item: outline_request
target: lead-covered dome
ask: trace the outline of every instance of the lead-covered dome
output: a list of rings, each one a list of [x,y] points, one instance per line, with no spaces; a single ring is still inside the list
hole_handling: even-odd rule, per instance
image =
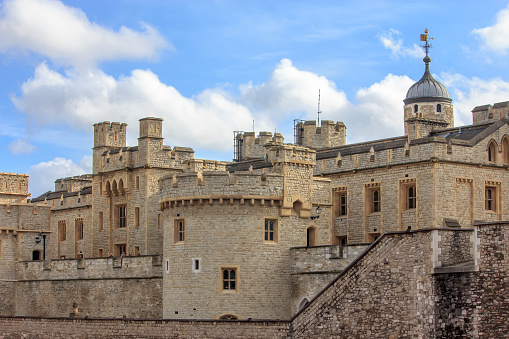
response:
[[[429,70],[429,63],[431,60],[427,55],[423,60],[425,63],[425,70],[424,74],[420,80],[411,86],[407,93],[406,98],[404,101],[405,104],[409,104],[417,102],[430,101],[442,101],[453,102],[449,95],[448,91],[445,86],[433,78]]]

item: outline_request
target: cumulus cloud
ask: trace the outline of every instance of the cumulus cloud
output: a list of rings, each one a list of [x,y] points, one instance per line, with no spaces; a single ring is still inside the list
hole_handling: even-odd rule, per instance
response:
[[[509,48],[509,7],[503,9],[497,13],[497,20],[494,25],[483,28],[472,30],[473,34],[478,36],[481,40],[485,49],[491,50],[500,53],[505,53]]]
[[[322,76],[298,69],[287,59],[282,59],[265,82],[257,85],[249,84],[239,85],[239,94],[232,94],[220,88],[208,89],[191,98],[185,97],[174,88],[161,82],[155,74],[147,70],[135,70],[129,75],[116,79],[98,70],[83,72],[72,71],[65,74],[52,70],[44,63],[37,67],[33,78],[23,84],[21,96],[11,98],[18,109],[25,113],[29,124],[42,127],[50,126],[92,132],[91,125],[101,121],[117,121],[129,123],[128,144],[136,144],[139,119],[149,115],[164,118],[163,135],[166,139],[165,143],[174,146],[189,146],[201,151],[229,151],[232,146],[232,130],[250,130],[254,119],[258,131],[273,131],[278,124],[288,131],[291,118],[316,119],[318,90],[320,89],[322,98],[321,107],[323,120],[344,121],[348,128],[348,138],[350,142],[393,136],[402,134],[402,99],[413,81],[404,76],[389,75],[380,82],[358,91],[355,104],[348,100],[345,93],[337,88],[335,83]]]
[[[35,146],[31,145],[29,141],[20,139],[17,139],[8,144],[8,148],[14,155],[27,154],[29,154],[33,152],[36,148]]]
[[[391,28],[389,31],[378,34],[379,41],[383,44],[385,48],[391,50],[394,57],[407,56],[413,57],[417,58],[424,57],[424,52],[419,46],[419,45],[414,43],[411,47],[406,47],[403,45],[403,41],[401,37],[401,33],[397,30]]]
[[[246,107],[230,98],[228,93],[220,89],[208,89],[191,98],[184,97],[173,87],[162,83],[154,73],[148,70],[133,70],[130,75],[116,79],[97,69],[84,72],[71,71],[64,74],[52,70],[44,63],[37,67],[33,77],[22,85],[20,97],[12,97],[15,107],[27,115],[28,123],[39,126],[58,125],[69,126],[73,129],[91,132],[93,124],[102,121],[116,121],[127,122],[130,127],[129,142],[135,144],[140,117],[155,116],[165,119],[164,135],[170,145],[201,147],[211,150],[226,150],[231,148],[232,131],[252,124],[253,115]],[[258,117],[257,124],[260,128],[270,129],[274,125],[268,117]]]
[[[155,58],[162,49],[170,47],[169,43],[152,27],[142,24],[142,31],[138,32],[123,26],[116,31],[102,27],[95,23],[90,21],[82,10],[64,5],[62,2],[54,0],[8,0],[2,5],[0,23],[0,51],[6,52],[14,50],[35,52],[52,60],[66,65],[81,66],[92,66],[98,62],[106,60],[123,59]]]
[[[322,109],[326,114],[331,116],[347,105],[348,101],[344,92],[337,89],[335,83],[322,76],[309,72],[300,70],[293,66],[291,61],[287,59],[283,59],[275,68],[265,83],[255,86],[250,83],[242,85],[240,87],[241,96],[240,101],[253,110],[270,113],[273,118],[278,119],[291,117],[298,118],[300,113],[303,119],[312,119],[316,118],[318,98],[318,90],[320,90],[323,98]]]
[[[454,93],[455,101],[453,102],[455,111],[455,125],[467,125],[472,124],[472,116],[471,112],[474,107],[489,104],[506,101],[509,96],[509,83],[498,78],[487,80],[475,77],[469,78],[459,74],[441,73],[441,82],[447,87],[450,92]]]
[[[57,157],[50,161],[40,163],[30,167],[29,171],[30,183],[30,189],[33,198],[39,196],[45,192],[54,190],[54,183],[56,179],[79,175],[89,173],[92,171],[92,156],[85,156],[78,163],[74,163],[71,159]]]

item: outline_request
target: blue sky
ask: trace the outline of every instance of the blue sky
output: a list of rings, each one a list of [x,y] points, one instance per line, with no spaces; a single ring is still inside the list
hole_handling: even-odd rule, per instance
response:
[[[403,134],[403,100],[409,87],[422,76],[424,68],[419,36],[427,26],[433,39],[431,71],[449,89],[455,109],[455,125],[471,124],[471,111],[475,106],[509,100],[508,54],[509,50],[509,1],[228,1],[164,1],[18,0],[0,2],[0,144],[0,171],[30,174],[30,190],[34,197],[52,188],[56,178],[91,172],[92,124],[102,121],[128,122],[128,145],[135,145],[138,132],[138,119],[148,116],[163,117],[165,145],[193,147],[196,158],[232,160],[233,130],[252,131],[255,120],[255,131],[282,132],[287,142],[293,142],[293,118],[316,119],[318,89],[321,93],[321,119],[343,121],[347,126],[348,143],[394,136]]]

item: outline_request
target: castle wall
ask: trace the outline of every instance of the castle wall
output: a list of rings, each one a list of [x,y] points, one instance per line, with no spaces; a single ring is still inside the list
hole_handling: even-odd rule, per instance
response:
[[[28,175],[24,174],[17,174],[0,172],[0,203],[21,203],[26,202],[28,195],[29,197],[28,188]]]
[[[152,320],[118,319],[86,319],[80,318],[76,319],[32,318],[21,317],[15,318],[0,317],[1,324],[0,335],[4,338],[17,338],[21,335],[27,335],[56,338],[124,338],[129,336],[137,338],[203,338],[212,339],[235,338],[288,338],[290,323],[283,321],[235,321],[219,320],[215,321],[201,320]]]
[[[54,260],[42,262],[16,262],[16,315],[22,316],[67,317],[73,310],[73,303],[78,302],[80,316],[97,317],[105,317],[162,318],[162,269],[160,257],[143,256],[135,257],[92,259],[64,260]]]
[[[322,119],[320,128],[316,126],[316,121],[312,121],[302,121],[297,124],[296,129],[297,144],[306,147],[317,149],[341,146],[346,144],[346,126],[341,122],[334,123],[333,121],[323,120]]]
[[[296,247],[290,249],[292,272],[292,305],[291,314],[294,314],[302,308],[305,304],[311,300],[323,289],[341,272],[369,246],[367,245],[352,245],[348,246],[330,245],[331,246],[323,245],[324,246],[306,247]]]

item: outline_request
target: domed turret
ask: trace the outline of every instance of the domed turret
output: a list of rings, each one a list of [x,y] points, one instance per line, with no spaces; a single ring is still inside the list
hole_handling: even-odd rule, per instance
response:
[[[426,101],[431,100],[429,101],[443,100],[447,102],[452,102],[449,96],[449,93],[445,86],[433,78],[431,74],[429,68],[429,64],[431,59],[427,54],[423,60],[425,63],[425,70],[424,74],[420,80],[410,87],[407,93],[404,103],[407,104],[418,102]]]
[[[430,71],[429,66],[431,59],[428,54],[429,48],[432,46],[428,44],[428,30],[426,29],[425,34],[421,34],[421,41],[425,41],[424,47],[426,54],[423,60],[425,64],[425,71],[421,79],[410,87],[404,100],[404,105],[405,134],[411,139],[427,137],[431,131],[449,128],[454,126],[452,99],[449,97],[449,93],[445,86],[433,78]]]

